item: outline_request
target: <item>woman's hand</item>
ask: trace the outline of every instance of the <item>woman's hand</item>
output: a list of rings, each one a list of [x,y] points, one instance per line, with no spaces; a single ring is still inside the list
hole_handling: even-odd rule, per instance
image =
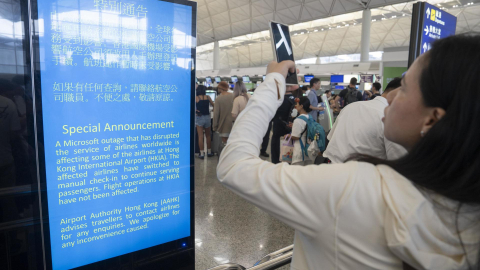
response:
[[[275,61],[270,62],[270,63],[267,68],[267,74],[276,72],[281,74],[286,78],[288,74],[288,72],[293,73],[295,72],[295,62],[288,60],[278,63]]]

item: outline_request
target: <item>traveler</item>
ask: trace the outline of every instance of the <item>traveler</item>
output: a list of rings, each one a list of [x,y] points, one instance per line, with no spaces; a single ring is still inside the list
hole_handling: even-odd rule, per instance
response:
[[[311,111],[310,104],[308,97],[303,97],[295,99],[295,108],[298,112],[298,116],[293,122],[291,137],[292,140],[294,140],[294,149],[292,159],[292,165],[307,165],[313,163],[309,157],[302,151],[300,140],[302,140],[303,145],[306,145],[307,139],[307,131],[306,133],[307,126],[307,122],[298,117],[302,116],[307,118],[312,117],[308,114]]]
[[[247,104],[249,99],[251,98],[251,95],[247,93],[247,90],[245,85],[242,81],[238,81],[235,83],[234,92],[234,101],[232,111],[232,117],[235,122],[236,117],[243,111]]]
[[[310,106],[310,110],[309,114],[317,123],[318,119],[318,111],[322,111],[325,109],[322,107],[318,107],[318,100],[316,92],[318,90],[320,90],[321,86],[320,80],[317,78],[313,78],[310,82],[310,91],[307,91],[306,93],[311,105]]]
[[[209,106],[210,105],[214,106],[214,103],[209,96],[206,95],[206,87],[202,85],[198,85],[196,92],[196,125],[198,137],[198,143],[200,151],[199,158],[204,160],[204,138],[203,134],[204,130],[207,143],[207,156],[212,158],[213,154],[211,151],[211,119],[210,115]]]
[[[329,103],[330,103],[330,102],[332,99],[332,95],[331,90],[327,90],[323,93],[325,94],[327,98]]]
[[[398,159],[406,154],[406,150],[401,146],[392,142],[385,138],[382,120],[384,116],[384,111],[388,104],[386,97],[392,91],[400,86],[401,78],[396,78],[389,83],[382,96],[379,96],[372,100],[364,102],[358,102],[346,107],[341,111],[328,135],[329,143],[323,155],[325,157],[331,160],[332,163],[343,163],[349,158],[356,154],[362,154],[390,160]]]
[[[275,164],[280,163],[280,141],[281,137],[291,132],[292,118],[292,109],[294,109],[295,103],[295,97],[294,93],[296,86],[288,86],[283,97],[283,101],[280,107],[277,109],[272,121],[273,125],[272,129],[273,129],[271,141],[271,162]]]
[[[477,178],[480,174],[480,115],[478,86],[480,82],[480,34],[469,34],[443,38],[432,44],[432,48],[413,63],[402,80],[402,85],[385,111],[385,137],[409,150],[408,154],[399,160],[388,161],[373,157],[365,157],[344,164],[295,166],[284,163],[275,165],[257,158],[259,146],[269,121],[282,101],[288,70],[293,71],[294,62],[271,63],[267,69],[267,77],[235,125],[217,166],[217,175],[220,182],[243,198],[295,229],[294,249],[291,269],[366,269],[401,270],[407,264],[416,269],[477,269],[479,264],[480,236],[480,182]]]
[[[351,77],[350,83],[345,89],[340,92],[335,101],[335,104],[339,104],[340,98],[343,98],[344,102],[343,107],[344,107],[351,103],[358,101],[362,101],[363,99],[362,93],[356,89],[357,79],[353,77],[352,79]],[[337,109],[339,109],[338,106]]]
[[[380,94],[381,84],[377,82],[376,82],[372,84],[372,86],[371,91],[365,91],[368,96],[368,99],[371,100],[372,100],[379,96],[383,96]]]
[[[233,119],[231,114],[233,106],[233,94],[228,93],[229,84],[223,81],[218,84],[219,95],[216,99],[215,102],[213,122],[213,131],[218,132],[224,145],[227,141],[233,124]]]

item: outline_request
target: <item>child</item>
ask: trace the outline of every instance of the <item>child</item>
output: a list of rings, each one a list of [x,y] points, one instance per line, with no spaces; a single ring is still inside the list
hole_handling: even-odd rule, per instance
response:
[[[291,136],[294,141],[294,148],[292,160],[292,165],[307,165],[313,163],[309,157],[304,154],[301,147],[300,140],[301,139],[304,146],[306,144],[307,130],[306,132],[307,125],[306,121],[302,120],[297,117],[293,123]],[[307,113],[311,111],[310,106],[310,102],[307,96],[295,99],[295,108],[298,112],[298,116],[303,116],[308,118],[312,117]]]

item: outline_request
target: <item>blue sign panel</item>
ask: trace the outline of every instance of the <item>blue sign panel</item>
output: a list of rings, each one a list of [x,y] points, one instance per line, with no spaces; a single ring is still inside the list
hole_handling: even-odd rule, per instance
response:
[[[41,93],[43,114],[44,143],[52,269],[70,269],[191,236],[191,132],[192,124],[189,115],[193,115],[190,102],[193,85],[192,52],[196,39],[192,34],[194,13],[191,6],[155,0],[38,0]]]
[[[423,19],[421,43],[420,55],[426,52],[430,49],[432,44],[435,40],[447,37],[455,34],[457,18],[454,16],[432,5],[425,3],[425,7],[423,13]]]
[[[309,83],[311,80],[312,79],[314,78],[314,75],[304,75],[304,81]]]
[[[344,81],[344,75],[331,75],[331,79],[330,82],[333,83],[343,83]]]

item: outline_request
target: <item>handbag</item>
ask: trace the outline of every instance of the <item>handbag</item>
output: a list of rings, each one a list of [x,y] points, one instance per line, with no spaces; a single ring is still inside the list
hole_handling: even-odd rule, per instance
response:
[[[294,145],[291,139],[291,135],[289,134],[285,136],[280,148],[280,161],[282,162],[286,162],[290,164],[292,163],[293,152],[294,150]]]

